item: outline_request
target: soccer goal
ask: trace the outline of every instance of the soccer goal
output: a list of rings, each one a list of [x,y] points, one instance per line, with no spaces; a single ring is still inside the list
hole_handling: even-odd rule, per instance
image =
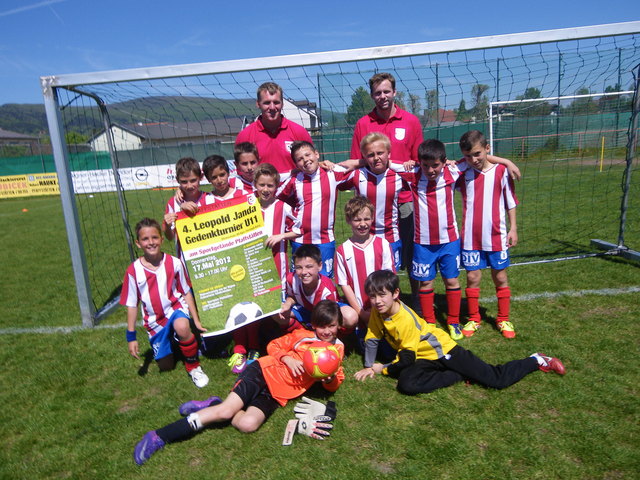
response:
[[[514,100],[493,101],[488,104],[489,136],[492,154],[510,158],[531,171],[532,164],[538,180],[536,190],[544,190],[543,185],[550,179],[545,177],[541,163],[551,163],[554,171],[551,177],[557,177],[557,169],[565,169],[569,175],[586,166],[599,174],[606,174],[608,169],[616,164],[625,166],[625,178],[632,171],[635,154],[635,137],[628,134],[637,130],[637,120],[634,127],[633,112],[638,110],[634,105],[634,90],[618,91],[613,86],[600,93],[590,93],[586,87],[582,87],[579,94],[541,98],[539,89],[529,88]],[[626,212],[628,208],[629,184],[623,186],[618,240],[616,244],[597,239],[590,240],[593,246],[640,262],[640,254],[626,246],[624,238],[627,225]],[[585,202],[579,200],[580,192],[564,189],[549,196],[547,204],[536,208],[546,210],[552,219],[554,212],[569,212],[573,203],[580,208]],[[583,199],[590,197],[591,201],[606,200],[606,193],[596,188],[583,189]],[[577,220],[585,219],[587,215],[581,214]],[[555,260],[571,258],[560,255]]]
[[[621,209],[622,184],[637,193],[637,158],[632,140],[638,132],[632,92],[638,92],[634,72],[640,62],[640,21],[626,23],[329,52],[92,73],[46,76],[41,79],[83,322],[91,326],[115,306],[125,268],[136,255],[131,227],[143,216],[161,218],[166,201],[174,187],[173,166],[180,157],[191,156],[199,160],[215,152],[231,159],[235,135],[259,114],[255,106],[256,88],[265,81],[274,81],[284,88],[284,115],[307,127],[324,158],[337,162],[348,157],[354,121],[372,109],[367,80],[376,72],[389,71],[396,77],[397,104],[421,118],[425,138],[438,138],[446,144],[449,158],[459,158],[458,139],[469,128],[492,132],[495,153],[516,160],[525,176],[518,186],[520,243],[513,253],[514,264],[599,253],[590,240],[598,237],[618,244],[621,218],[626,216],[626,246],[640,248],[638,195],[628,195],[625,213]],[[340,220],[335,224],[338,241],[348,233]]]

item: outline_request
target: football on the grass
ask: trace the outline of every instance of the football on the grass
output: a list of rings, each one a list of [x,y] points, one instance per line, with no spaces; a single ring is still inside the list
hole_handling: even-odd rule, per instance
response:
[[[334,345],[327,342],[318,341],[312,343],[303,355],[303,367],[306,373],[312,377],[320,379],[328,377],[336,373],[340,366],[341,362],[338,348]]]

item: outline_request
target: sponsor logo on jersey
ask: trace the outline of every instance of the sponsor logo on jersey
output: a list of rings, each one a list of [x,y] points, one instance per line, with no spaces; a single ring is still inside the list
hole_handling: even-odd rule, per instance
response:
[[[480,252],[476,251],[472,252],[463,252],[462,255],[462,259],[463,265],[467,267],[471,267],[478,266],[480,263]]]

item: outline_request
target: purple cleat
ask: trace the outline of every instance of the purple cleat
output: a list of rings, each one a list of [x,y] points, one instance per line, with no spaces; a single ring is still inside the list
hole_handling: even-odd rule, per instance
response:
[[[165,446],[165,442],[157,435],[156,431],[149,431],[144,435],[142,439],[135,447],[133,456],[135,461],[138,465],[142,465],[144,463],[157,451],[161,449]]]
[[[207,399],[202,401],[194,400],[184,403],[179,407],[179,411],[180,415],[185,416],[189,415],[202,409],[218,404],[222,402],[221,398],[217,396],[212,396]]]

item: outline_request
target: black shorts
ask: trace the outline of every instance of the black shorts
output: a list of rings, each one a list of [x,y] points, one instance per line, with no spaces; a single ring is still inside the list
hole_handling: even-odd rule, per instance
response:
[[[255,361],[246,367],[246,368],[239,376],[231,391],[235,393],[242,399],[245,411],[250,406],[255,407],[262,411],[268,419],[279,406],[279,403],[274,399],[270,393],[258,361]]]

